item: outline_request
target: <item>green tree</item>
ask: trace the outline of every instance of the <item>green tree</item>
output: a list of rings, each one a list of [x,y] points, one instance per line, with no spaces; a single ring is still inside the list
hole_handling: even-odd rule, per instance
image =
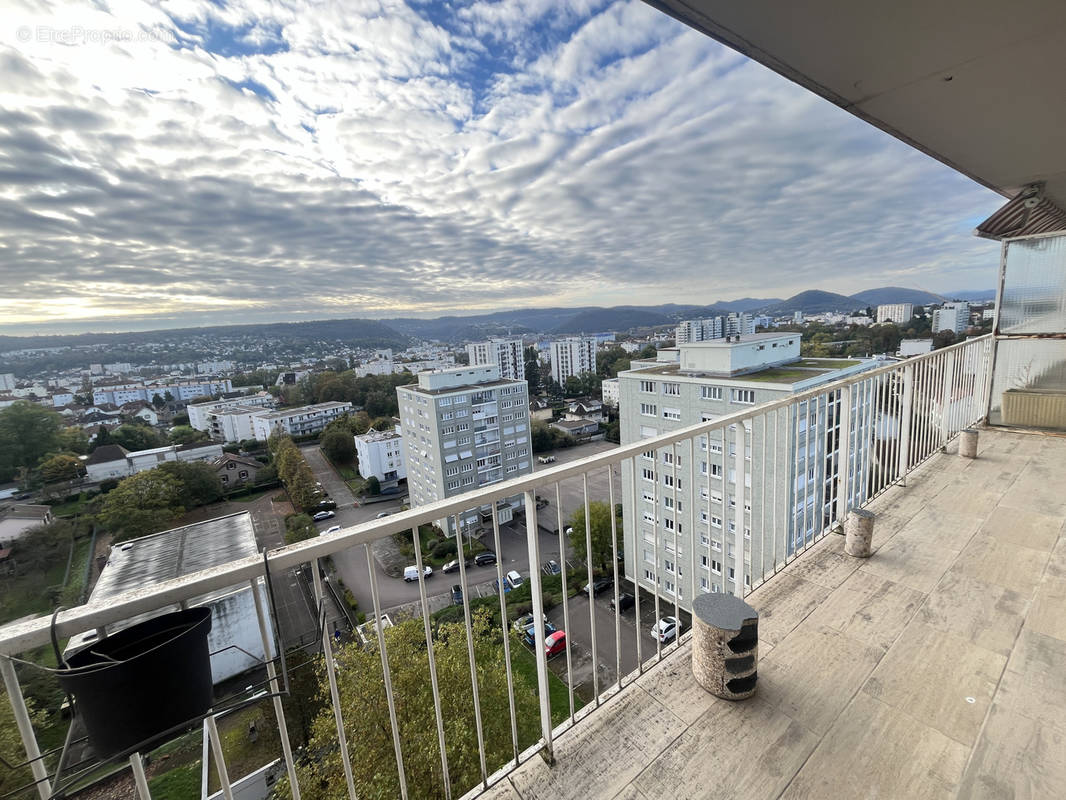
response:
[[[181,485],[180,505],[186,508],[190,508],[215,502],[221,498],[223,489],[219,476],[212,466],[204,462],[185,462],[175,461],[161,464],[157,469],[175,478]]]
[[[159,393],[155,393],[152,398],[152,405],[158,410],[162,409],[166,404],[165,400]]]
[[[88,438],[84,430],[80,428],[70,427],[60,429],[59,436],[59,450],[66,451],[78,455],[83,455],[89,453],[89,447]]]
[[[531,442],[533,453],[536,454],[544,453],[554,449],[555,443],[552,430],[547,422],[539,419],[536,419],[531,421]]]
[[[285,540],[286,544],[291,544],[316,537],[318,532],[310,515],[303,513],[289,515],[285,520]]]
[[[42,477],[46,483],[53,483],[74,480],[85,475],[86,470],[80,459],[73,455],[62,453],[43,459],[39,467]]]
[[[166,529],[185,511],[180,502],[184,488],[178,479],[157,468],[126,478],[104,498],[98,518],[99,522],[114,535],[115,542],[146,535]]]
[[[349,430],[341,430],[336,428],[324,432],[320,438],[320,448],[329,460],[338,465],[349,465],[354,459],[356,454],[353,437]]]
[[[60,433],[62,418],[58,413],[27,401],[20,400],[5,408],[0,410],[0,482],[13,480],[19,468],[32,469],[49,453],[57,451],[61,445]]]
[[[367,480],[366,488],[368,493],[373,496],[377,496],[381,494],[381,488],[379,479],[375,476],[370,476]]]
[[[381,659],[376,647],[364,648],[353,645],[339,646],[335,652],[340,705],[349,744],[356,791],[360,797],[400,797],[400,792]],[[445,797],[428,664],[428,649],[421,621],[411,620],[384,631],[409,797],[422,798]],[[452,796],[458,797],[480,781],[480,767],[465,624],[447,623],[438,626],[433,645],[442,708],[446,708],[445,739]],[[506,664],[499,631],[486,611],[475,611],[471,629],[488,770],[495,771],[512,757],[512,748]],[[332,707],[324,705],[315,719],[306,756],[297,767],[304,800],[332,800],[346,793]],[[520,749],[536,742],[538,713],[536,688],[522,673],[514,671],[514,699]],[[288,797],[287,777],[278,786],[277,796]],[[319,685],[319,697],[328,697],[328,687]]]
[[[656,359],[658,351],[654,344],[648,343],[639,353],[636,357],[637,359],[650,360]]]
[[[571,525],[574,531],[570,538],[571,544],[577,557],[603,569],[609,566],[613,557],[611,542],[612,510],[609,504],[599,501],[591,501],[589,505],[590,526],[586,528],[584,507],[580,507],[571,518]],[[618,551],[622,551],[622,520],[619,514],[615,519]],[[591,551],[588,550],[588,541],[585,534],[591,529]]]
[[[933,349],[940,349],[956,343],[957,338],[955,332],[951,330],[942,330],[933,335]]]
[[[531,396],[537,393],[540,387],[540,365],[535,345],[524,348],[524,370],[525,376],[528,386],[528,394]]]
[[[186,425],[179,425],[170,430],[168,437],[170,443],[180,445],[189,444],[194,442],[205,441],[209,439],[208,433],[196,429]]]
[[[142,424],[124,423],[111,431],[110,436],[112,443],[118,444],[130,451],[146,450],[164,446],[166,442],[160,434],[152,428]]]

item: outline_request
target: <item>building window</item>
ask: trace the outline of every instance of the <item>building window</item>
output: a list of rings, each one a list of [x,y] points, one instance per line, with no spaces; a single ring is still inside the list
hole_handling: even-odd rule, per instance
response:
[[[755,391],[748,389],[731,389],[731,402],[742,404],[755,404]]]
[[[680,396],[681,393],[680,388],[680,384],[674,383],[663,383],[662,390],[663,395],[672,396]]]
[[[711,571],[715,574],[721,575],[721,563],[716,560],[711,560]]]
[[[640,411],[641,415],[648,416],[657,416],[657,407],[653,404],[641,403],[640,407]]]
[[[663,408],[662,415],[663,413],[663,418],[676,421],[681,421],[681,413],[680,409],[670,408]]]
[[[655,480],[655,475],[654,470],[643,468],[642,471],[642,476],[644,480],[653,481]]]
[[[703,386],[701,389],[701,398],[707,400],[722,400],[722,388],[715,386]]]
[[[640,383],[640,391],[648,393],[656,393],[656,386],[655,382],[651,381],[642,380]]]

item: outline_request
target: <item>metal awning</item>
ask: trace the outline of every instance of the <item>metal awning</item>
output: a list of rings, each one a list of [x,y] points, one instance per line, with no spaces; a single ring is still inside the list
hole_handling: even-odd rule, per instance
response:
[[[977,227],[976,234],[981,237],[998,240],[1007,238],[1062,231],[1066,231],[1066,212],[1044,197],[1041,185],[1034,185],[1026,188]]]

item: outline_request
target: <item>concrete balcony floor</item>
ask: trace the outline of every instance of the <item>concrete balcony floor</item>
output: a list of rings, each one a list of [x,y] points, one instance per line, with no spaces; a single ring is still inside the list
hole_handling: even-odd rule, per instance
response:
[[[843,536],[829,536],[748,598],[761,611],[759,683],[755,698],[737,703],[716,699],[693,683],[686,643],[555,742],[556,766],[532,759],[482,796],[510,800],[706,798],[1064,798],[1066,787],[1066,438],[1001,431],[982,431],[979,459],[963,460],[952,452],[937,456],[870,506],[878,514],[873,557],[862,562],[842,554]]]

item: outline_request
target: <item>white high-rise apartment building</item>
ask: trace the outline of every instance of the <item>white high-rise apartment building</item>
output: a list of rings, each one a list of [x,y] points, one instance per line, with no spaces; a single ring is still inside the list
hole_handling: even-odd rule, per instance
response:
[[[840,392],[802,404],[793,412],[765,417],[698,439],[691,454],[687,442],[675,449],[649,450],[632,462],[623,462],[624,547],[626,576],[640,582],[640,589],[655,591],[654,577],[658,574],[660,594],[690,609],[693,580],[697,591],[736,592],[736,580],[750,581],[750,566],[737,564],[733,554],[738,531],[747,541],[743,553],[757,561],[761,556],[760,544],[787,532],[786,547],[793,551],[813,536],[836,501],[837,477],[840,472]],[[800,360],[800,334],[757,333],[733,342],[722,338],[659,351],[657,362],[641,361],[619,374],[621,443],[625,445],[788,396],[877,366],[875,360],[836,359]],[[872,431],[859,429],[848,455],[859,475],[870,461]],[[872,425],[859,392],[852,392],[852,425]],[[856,505],[866,498],[867,481],[860,479],[849,482],[849,504]],[[737,448],[747,456],[742,492],[737,490]],[[752,470],[752,446],[761,457],[766,442],[766,470],[761,460]],[[697,575],[690,575],[693,553],[697,553]]]
[[[679,345],[689,343],[717,339],[729,336],[755,334],[755,322],[751,314],[745,313],[732,313],[708,318],[683,321],[675,329],[675,344]]]
[[[521,337],[514,339],[492,339],[488,341],[468,344],[467,348],[470,366],[498,365],[500,369],[500,378],[510,380],[525,380],[524,348]]]
[[[968,302],[951,302],[934,311],[932,321],[932,330],[934,334],[944,330],[951,330],[957,334],[962,333],[969,325],[970,310]]]
[[[587,372],[596,373],[596,338],[578,337],[570,337],[551,342],[551,367],[552,379],[561,386],[565,384],[567,377],[578,376]]]
[[[879,305],[877,308],[876,320],[878,323],[891,322],[898,324],[904,324],[910,321],[913,317],[914,304],[910,303],[899,303],[897,304],[891,304]]]
[[[528,388],[525,380],[503,379],[498,366],[493,364],[419,373],[417,384],[397,387],[397,394],[411,506],[421,506],[532,472]],[[464,533],[492,521],[492,505],[476,505],[459,517]],[[508,522],[523,499],[517,495],[497,503],[496,514],[500,522]],[[451,535],[456,532],[453,518],[437,520],[437,525]]]

